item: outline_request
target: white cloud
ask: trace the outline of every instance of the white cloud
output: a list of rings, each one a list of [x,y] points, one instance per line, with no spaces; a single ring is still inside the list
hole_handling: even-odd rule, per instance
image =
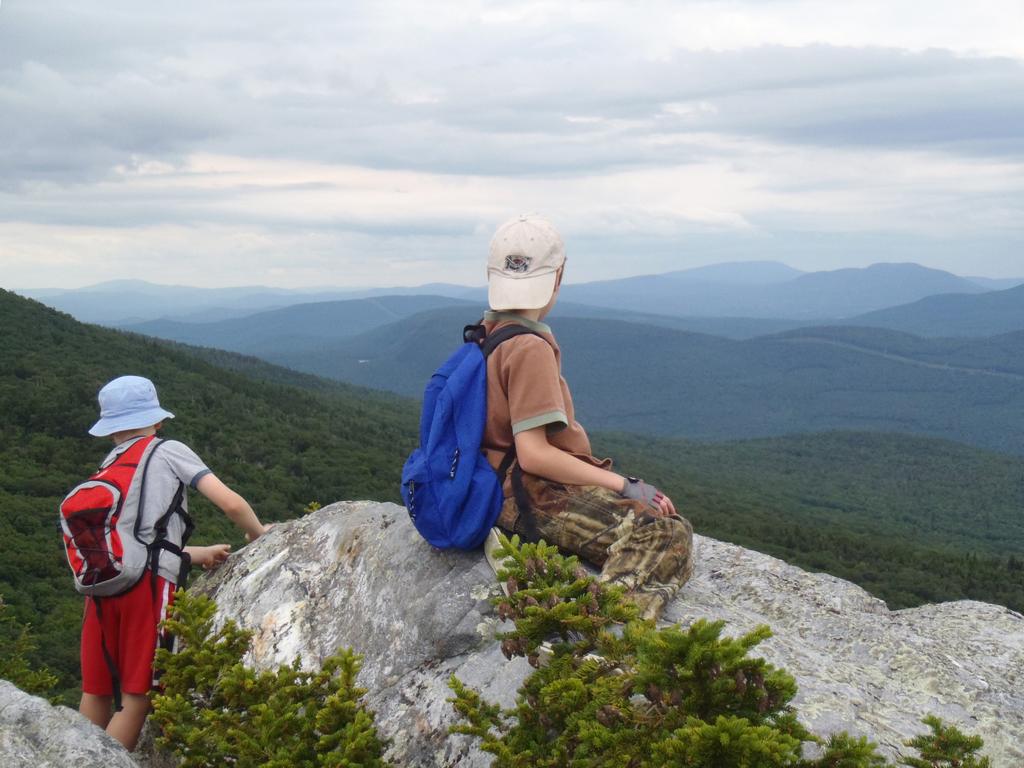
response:
[[[596,274],[613,268],[601,260],[618,251],[643,253],[626,267],[654,271],[683,241],[749,243],[831,231],[839,243],[884,233],[900,243],[997,237],[1019,244],[1024,193],[1024,15],[1019,0],[823,3],[806,0],[583,2],[464,0],[429,5],[399,0],[339,4],[324,1],[146,4],[123,0],[88,5],[68,0],[35,0],[0,7],[0,111],[6,118],[0,152],[0,281],[8,285],[83,280],[107,270],[173,270],[184,283],[190,273],[221,283],[255,275],[290,283],[337,281],[324,265],[343,263],[346,284],[382,273],[401,283],[430,279],[439,267],[473,283],[473,262],[490,227],[516,209],[547,210],[594,255],[579,260]],[[1000,255],[991,269],[1015,269]]]
[[[822,44],[844,47],[891,47],[914,51],[941,49],[968,55],[1024,57],[1024,11],[1019,0],[988,0],[967,4],[957,0],[864,0],[857,2],[821,2],[817,0],[782,0],[766,2],[711,2],[659,3],[659,12],[667,15],[670,21],[658,25],[671,48],[733,50],[765,45],[800,46]]]
[[[12,285],[98,281],[129,274],[157,281],[224,285],[265,281],[294,286],[314,284],[361,285],[376,282],[411,284],[433,280],[440,269],[448,281],[477,283],[488,234],[504,218],[518,211],[537,210],[551,216],[565,233],[578,275],[608,276],[680,266],[671,251],[686,251],[691,264],[708,261],[691,244],[711,238],[771,237],[776,232],[889,234],[967,240],[978,230],[1019,241],[1024,235],[1024,164],[979,158],[960,158],[923,152],[809,149],[708,135],[701,137],[701,149],[714,159],[668,167],[626,169],[587,176],[567,175],[520,177],[467,176],[204,155],[178,167],[147,165],[121,169],[118,178],[91,186],[89,199],[51,185],[0,201],[13,215],[0,228],[0,259]],[[610,268],[604,261],[618,248],[626,252],[645,242],[643,254]],[[104,253],[86,270],[72,268],[84,253]],[[794,265],[814,269],[813,256],[803,255]],[[746,257],[758,258],[759,244],[753,240]],[[34,271],[51,277],[30,279]]]

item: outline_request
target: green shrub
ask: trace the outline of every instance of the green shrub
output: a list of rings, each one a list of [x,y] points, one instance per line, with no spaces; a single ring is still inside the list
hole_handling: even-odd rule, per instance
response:
[[[965,735],[953,726],[945,726],[939,718],[932,716],[926,716],[923,721],[930,729],[931,733],[921,735],[907,742],[907,746],[913,747],[920,753],[920,757],[906,757],[901,760],[902,764],[916,768],[990,768],[989,758],[976,755],[984,744],[980,737]]]
[[[381,758],[385,744],[376,733],[373,715],[360,703],[365,691],[355,685],[362,657],[346,649],[326,659],[319,671],[302,671],[299,659],[274,671],[255,672],[241,662],[249,648],[252,634],[228,619],[220,629],[213,630],[215,604],[207,597],[178,593],[167,627],[179,638],[179,653],[158,652],[156,664],[162,671],[163,693],[154,697],[154,721],[163,734],[156,739],[159,746],[173,750],[184,768],[219,768],[223,766],[281,768],[381,768],[388,764]]]
[[[564,557],[545,543],[525,544],[502,537],[504,567],[498,574],[508,594],[494,600],[500,618],[514,620],[514,629],[500,636],[505,657],[525,656],[536,669],[520,687],[515,708],[505,709],[487,702],[452,676],[453,704],[463,720],[451,730],[478,737],[481,749],[496,756],[492,768],[599,768],[661,768],[668,765],[707,768],[880,768],[890,765],[871,741],[842,733],[821,741],[799,723],[791,702],[797,691],[794,677],[749,653],[771,634],[765,625],[737,638],[722,637],[724,622],[699,620],[686,629],[637,620],[636,610],[617,587],[600,583],[579,566],[576,557]],[[932,718],[926,720],[934,732],[907,743],[920,751],[924,761],[904,763],[919,768],[987,768],[988,762],[956,762],[981,747],[981,739],[969,739]],[[820,744],[820,756],[806,759],[802,747],[811,740]]]
[[[52,697],[58,678],[47,669],[33,669],[27,658],[36,649],[36,642],[28,626],[21,625],[13,617],[6,614],[6,606],[0,597],[0,679],[9,681],[27,693],[47,697]]]

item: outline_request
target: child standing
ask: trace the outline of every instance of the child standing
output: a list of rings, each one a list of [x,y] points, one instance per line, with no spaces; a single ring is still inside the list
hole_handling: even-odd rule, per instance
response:
[[[492,466],[497,470],[511,450],[516,456],[504,480],[505,501],[497,525],[530,541],[545,540],[602,568],[600,579],[623,586],[639,606],[643,617],[655,619],[692,572],[692,529],[689,521],[678,515],[671,500],[650,484],[611,472],[611,460],[592,457],[589,437],[576,419],[568,386],[561,374],[561,351],[549,326],[542,322],[556,302],[566,263],[563,239],[549,222],[537,216],[522,216],[501,225],[492,239],[488,264],[489,310],[483,321],[488,334],[513,323],[534,331],[503,342],[487,359],[487,422],[482,442]]]
[[[157,431],[173,414],[161,408],[153,382],[138,376],[122,376],[108,383],[98,392],[102,418],[88,431],[95,436],[111,436],[115,446],[100,467],[110,467],[135,446],[138,465],[124,504],[142,504],[137,537],[152,542],[157,521],[167,511],[166,540],[170,546],[159,549],[156,574],[148,569],[135,585],[121,594],[101,598],[86,597],[81,646],[82,694],[79,711],[129,749],[133,750],[151,706],[149,694],[154,684],[153,661],[157,647],[166,641],[157,627],[166,616],[182,572],[182,557],[175,553],[181,546],[186,526],[183,515],[169,513],[178,506],[184,513],[187,507],[186,486],[197,490],[219,507],[253,541],[267,530],[244,499],[221,482],[192,450],[178,441],[153,439]],[[183,547],[192,563],[211,570],[227,559],[229,544]],[[115,687],[121,690],[122,708],[113,713]]]

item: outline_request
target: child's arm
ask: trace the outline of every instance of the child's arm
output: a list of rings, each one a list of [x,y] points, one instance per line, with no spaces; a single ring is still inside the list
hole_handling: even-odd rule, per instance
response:
[[[524,471],[561,483],[572,485],[593,485],[600,486],[621,494],[625,488],[627,481],[622,475],[594,466],[550,444],[547,439],[546,427],[542,426],[515,434],[515,447],[519,464]],[[662,515],[676,514],[674,506],[667,496],[662,495],[654,503]]]
[[[205,570],[212,570],[227,560],[231,548],[229,544],[217,544],[206,546],[187,546],[183,549],[189,554],[192,564],[201,566]]]
[[[261,523],[249,504],[244,498],[224,484],[221,480],[211,473],[200,478],[196,486],[197,490],[222,510],[231,521],[245,532],[247,541],[253,541],[272,527]]]

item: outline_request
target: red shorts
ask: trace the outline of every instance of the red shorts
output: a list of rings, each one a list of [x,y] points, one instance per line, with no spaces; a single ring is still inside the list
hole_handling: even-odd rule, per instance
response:
[[[153,666],[155,651],[167,638],[157,630],[159,622],[166,618],[167,610],[173,601],[175,585],[161,577],[157,579],[156,596],[154,600],[151,573],[147,571],[141,580],[128,592],[116,596],[99,598],[100,608],[98,618],[94,599],[86,597],[85,614],[82,628],[81,649],[82,689],[84,693],[101,696],[113,695],[111,672],[103,652],[102,640],[119,674],[121,691],[130,694],[148,694],[155,684]]]

